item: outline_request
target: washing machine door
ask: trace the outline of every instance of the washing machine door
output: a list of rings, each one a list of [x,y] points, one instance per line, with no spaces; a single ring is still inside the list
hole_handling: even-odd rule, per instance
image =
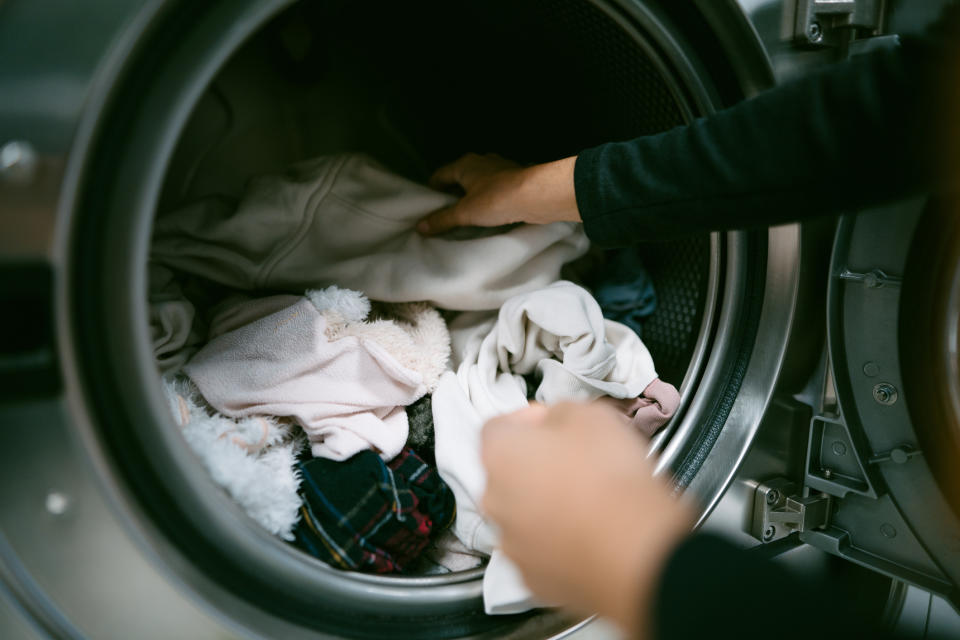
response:
[[[197,176],[218,176],[229,185],[311,154],[330,152],[332,131],[347,146],[398,137],[427,167],[479,145],[528,161],[548,159],[605,141],[664,130],[737,101],[773,83],[770,60],[744,8],[733,2],[674,3],[633,0],[559,0],[420,3],[415,9],[381,1],[296,3],[289,0],[111,2],[49,11],[36,3],[12,0],[0,5],[0,108],[1,295],[9,310],[0,353],[2,436],[0,479],[1,622],[10,635],[213,637],[248,634],[269,637],[547,637],[575,627],[581,621],[554,610],[509,617],[484,616],[481,604],[482,569],[441,576],[388,577],[339,572],[282,544],[255,526],[214,484],[192,456],[168,416],[152,357],[146,306],[146,270],[153,218],[166,204],[196,193]],[[816,268],[822,231],[789,227],[715,235],[644,249],[661,294],[660,309],[644,334],[662,373],[680,383],[684,401],[674,420],[654,443],[663,472],[700,501],[704,517],[722,497],[750,446],[789,355],[792,385],[815,369],[818,353],[790,345],[811,340],[796,322],[813,314],[808,291],[824,284]],[[479,50],[439,62],[430,42],[497,42],[497,54]],[[321,136],[284,110],[292,105],[297,113],[327,113]],[[329,68],[343,81],[336,86],[362,102],[339,102],[324,79]],[[481,85],[492,99],[467,99]],[[470,82],[435,82],[463,73]]]
[[[720,517],[767,545],[791,537],[897,580],[943,596],[956,607],[960,558],[956,459],[958,454],[957,307],[958,242],[955,200],[919,198],[840,217],[832,239],[822,245],[830,252],[829,268],[820,276],[823,310],[812,323],[824,322],[826,335],[819,347],[816,339],[807,347],[823,354],[814,374],[788,397],[779,396],[776,410],[768,412],[757,445],[725,498]],[[851,3],[839,17],[823,4],[799,2],[776,10],[770,1],[749,6],[753,24],[767,44],[776,74],[781,81],[837,58],[860,55],[877,47],[898,46],[898,34],[923,32],[948,3]],[[793,42],[789,49],[772,44],[779,38]]]

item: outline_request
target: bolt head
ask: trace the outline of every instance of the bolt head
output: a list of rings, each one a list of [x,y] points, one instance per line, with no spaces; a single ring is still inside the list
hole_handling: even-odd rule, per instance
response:
[[[773,525],[768,525],[763,532],[763,541],[769,541],[774,537],[776,533],[776,527]]]
[[[779,501],[780,497],[780,492],[774,489],[769,491],[766,495],[766,503],[769,505],[774,505]]]
[[[891,450],[890,455],[890,460],[896,464],[902,464],[906,463],[909,457],[907,451],[898,447]]]
[[[820,43],[823,39],[823,35],[822,28],[819,22],[811,22],[807,29],[807,36],[808,40],[812,43]]]
[[[873,386],[873,396],[876,402],[885,406],[890,406],[897,402],[898,398],[898,389],[889,383],[883,382]]]

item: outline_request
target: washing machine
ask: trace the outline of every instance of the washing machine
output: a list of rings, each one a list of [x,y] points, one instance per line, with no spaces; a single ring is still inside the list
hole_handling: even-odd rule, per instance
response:
[[[336,571],[263,532],[217,487],[192,455],[167,413],[151,349],[146,292],[152,226],[156,216],[209,193],[237,195],[249,178],[322,153],[363,150],[414,179],[467,151],[494,151],[524,163],[551,160],[599,143],[659,132],[722,109],[773,85],[876,47],[896,46],[898,34],[924,28],[944,3],[871,0],[480,0],[399,3],[382,0],[93,0],[84,3],[7,0],[0,4],[0,296],[4,309],[0,339],[0,633],[5,638],[176,638],[281,637],[547,638],[582,632],[585,619],[548,608],[510,617],[483,615],[480,569],[442,575],[378,576]],[[953,462],[960,446],[958,227],[949,202],[919,198],[877,210],[767,229],[711,234],[638,247],[659,292],[659,307],[643,331],[662,377],[679,384],[683,402],[672,421],[650,444],[659,471],[699,506],[700,522],[774,558],[809,552],[862,583],[879,614],[901,619],[911,592],[927,597],[926,627],[934,599],[947,610],[960,601],[960,496]]]

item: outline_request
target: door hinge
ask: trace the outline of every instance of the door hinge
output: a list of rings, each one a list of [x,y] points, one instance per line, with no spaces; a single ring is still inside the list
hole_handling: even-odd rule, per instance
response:
[[[798,485],[784,478],[776,478],[760,484],[756,487],[754,497],[754,507],[751,534],[764,543],[769,543],[787,536],[795,532],[804,532],[824,527],[829,524],[831,500],[830,496],[823,494],[800,495]]]
[[[792,3],[793,29],[793,39],[799,44],[816,47],[839,46],[858,37],[878,35],[882,29],[886,0],[796,0]],[[791,3],[784,5],[785,19],[789,20]]]

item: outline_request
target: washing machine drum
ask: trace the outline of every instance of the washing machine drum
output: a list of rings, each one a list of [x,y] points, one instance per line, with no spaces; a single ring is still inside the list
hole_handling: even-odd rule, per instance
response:
[[[168,3],[138,22],[127,52],[98,88],[83,148],[74,154],[77,193],[65,209],[60,348],[67,388],[88,455],[94,458],[108,493],[146,543],[160,550],[160,564],[211,606],[249,630],[270,636],[320,633],[364,637],[455,637],[483,633],[545,636],[577,622],[551,610],[500,618],[482,614],[481,569],[438,576],[372,576],[335,570],[264,533],[218,490],[188,450],[168,414],[151,352],[146,305],[146,271],[154,217],[207,194],[238,196],[249,178],[316,155],[355,150],[368,152],[398,171],[422,180],[435,167],[467,151],[494,151],[524,163],[555,159],[599,143],[667,130],[741,96],[741,78],[696,11],[669,3],[587,0],[501,0],[405,3],[333,0],[292,5],[286,0],[227,0],[215,2]],[[748,446],[778,375],[796,293],[799,232],[789,229],[708,236],[638,247],[658,288],[659,307],[643,331],[662,377],[682,387],[683,403],[674,420],[655,440],[661,467],[708,508],[718,499]]]

